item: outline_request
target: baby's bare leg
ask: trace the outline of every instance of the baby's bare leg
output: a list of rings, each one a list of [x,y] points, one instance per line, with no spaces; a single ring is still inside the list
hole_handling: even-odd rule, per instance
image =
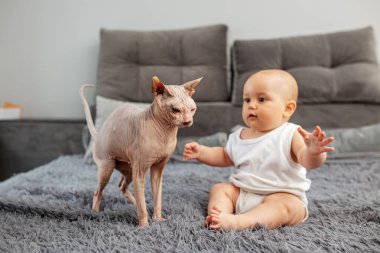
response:
[[[233,183],[219,183],[212,186],[209,196],[208,210],[208,214],[205,220],[205,225],[209,226],[208,225],[211,223],[211,217],[210,215],[213,208],[215,206],[221,210],[226,213],[233,213],[235,209],[236,202],[240,192],[240,189],[232,184]]]
[[[262,203],[245,213],[236,215],[224,212],[222,210],[215,208],[211,211],[211,217],[212,223],[209,227],[213,229],[235,230],[249,228],[254,228],[259,224],[267,228],[272,229],[288,225],[295,225],[301,223],[305,216],[306,212],[302,201],[295,195],[287,193],[275,193],[265,197]]]

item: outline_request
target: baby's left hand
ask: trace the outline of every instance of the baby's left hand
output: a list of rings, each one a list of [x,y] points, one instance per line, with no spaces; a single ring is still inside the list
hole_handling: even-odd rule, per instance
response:
[[[333,137],[324,138],[326,137],[325,131],[324,133],[319,126],[316,126],[313,132],[311,133],[308,132],[299,126],[298,131],[303,138],[308,150],[309,153],[313,155],[318,155],[325,152],[331,152],[336,150],[332,147],[325,146],[335,140],[334,139]]]

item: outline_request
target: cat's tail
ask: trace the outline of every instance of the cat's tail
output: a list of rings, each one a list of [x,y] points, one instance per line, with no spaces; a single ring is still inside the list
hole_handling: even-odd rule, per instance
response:
[[[84,89],[88,87],[95,87],[95,85],[91,84],[83,84],[80,88],[79,92],[80,96],[83,106],[87,123],[88,128],[93,139],[94,138],[97,136],[97,132],[92,119],[90,109],[87,101],[84,95]]]

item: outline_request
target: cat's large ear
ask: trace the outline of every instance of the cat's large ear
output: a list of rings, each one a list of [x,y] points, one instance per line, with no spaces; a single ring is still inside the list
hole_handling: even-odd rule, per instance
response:
[[[189,96],[192,96],[194,94],[196,86],[198,85],[203,78],[202,76],[201,78],[200,78],[187,82],[186,83],[182,85],[188,92]]]
[[[163,95],[165,94],[169,96],[173,96],[173,95],[165,86],[159,79],[157,76],[153,76],[152,79],[152,92],[155,96],[159,95]]]

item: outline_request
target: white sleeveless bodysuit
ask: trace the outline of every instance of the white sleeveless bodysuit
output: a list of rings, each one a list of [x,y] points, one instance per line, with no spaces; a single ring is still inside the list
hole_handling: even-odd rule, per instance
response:
[[[306,176],[306,169],[299,164],[294,162],[291,156],[291,143],[295,132],[299,126],[292,123],[286,123],[260,137],[252,139],[240,139],[241,134],[242,128],[229,135],[226,147],[227,152],[231,159],[234,163],[235,169],[230,177],[230,181],[241,190],[238,200],[237,206],[237,211],[242,212],[248,210],[238,210],[243,206],[249,209],[261,202],[262,198],[269,194],[277,192],[285,192],[293,194],[299,197],[307,208],[308,203],[305,192],[310,188],[311,181]],[[259,198],[251,201],[259,203],[248,203],[248,206],[240,201],[247,202],[247,194],[241,194],[245,192],[255,194]]]

